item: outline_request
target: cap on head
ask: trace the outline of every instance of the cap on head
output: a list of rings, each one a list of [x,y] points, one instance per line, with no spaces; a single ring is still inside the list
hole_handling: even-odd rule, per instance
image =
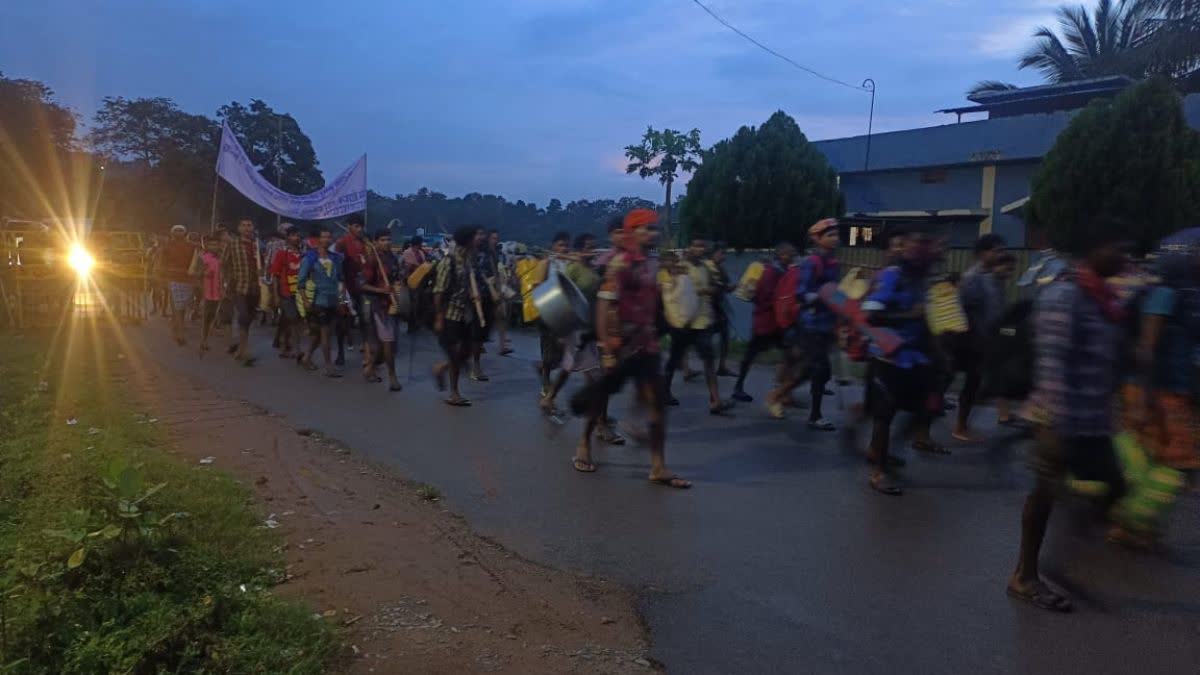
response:
[[[837,219],[831,218],[827,218],[819,221],[810,227],[808,233],[811,238],[818,238],[822,236],[831,229],[835,231],[838,227],[838,223]]]
[[[170,229],[171,234],[182,234],[186,233],[187,229],[186,227],[180,224],[175,224]]]
[[[623,228],[627,231],[632,231],[653,225],[657,223],[657,214],[654,210],[648,209],[634,209],[625,215],[623,222]]]

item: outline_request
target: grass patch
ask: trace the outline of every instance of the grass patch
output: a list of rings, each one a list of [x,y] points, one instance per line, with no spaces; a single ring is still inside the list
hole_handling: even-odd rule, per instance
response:
[[[0,673],[321,673],[339,649],[335,630],[299,603],[276,598],[269,589],[283,578],[279,539],[263,526],[248,492],[226,475],[207,467],[186,465],[164,452],[162,432],[134,408],[99,356],[105,349],[90,339],[74,353],[47,359],[44,340],[3,336],[0,340],[0,429],[0,639]],[[48,378],[39,371],[44,361],[56,365]],[[64,362],[72,364],[68,374],[56,377]]]
[[[415,493],[418,498],[429,501],[437,501],[441,499],[442,495],[439,489],[432,485],[423,483],[417,486]]]

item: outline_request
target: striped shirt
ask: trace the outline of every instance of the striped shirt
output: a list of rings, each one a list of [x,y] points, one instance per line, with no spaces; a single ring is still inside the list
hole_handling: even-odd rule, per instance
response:
[[[1035,303],[1035,381],[1032,401],[1046,416],[1046,422],[1060,437],[1103,436],[1113,433],[1114,398],[1118,383],[1118,364],[1122,325],[1107,319],[1098,304],[1070,278],[1064,278],[1045,287]]]

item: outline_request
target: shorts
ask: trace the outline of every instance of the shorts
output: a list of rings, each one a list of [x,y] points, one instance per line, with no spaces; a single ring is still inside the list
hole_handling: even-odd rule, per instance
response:
[[[486,325],[480,326],[479,341],[485,342],[490,340],[493,325],[496,323],[498,313],[496,308],[496,304],[488,294],[484,294],[481,303],[483,311],[483,316],[486,317]]]
[[[313,305],[308,309],[307,315],[307,319],[311,327],[315,329],[331,326],[334,322],[338,315],[338,311],[336,307]]]
[[[175,282],[170,282],[168,285],[173,308],[171,309],[181,311],[191,303],[194,293],[194,286],[185,283]]]
[[[586,334],[581,331],[574,331],[565,341],[565,350],[562,365],[563,370],[574,373],[594,371],[600,367],[600,358],[596,340],[595,333],[590,331]]]
[[[1125,490],[1125,481],[1115,449],[1109,436],[1060,437],[1050,429],[1043,427],[1036,432],[1036,440],[1029,455],[1029,467],[1039,479],[1057,483],[1063,482],[1068,474],[1079,480],[1104,482],[1109,485],[1109,498],[1123,494]]]
[[[204,327],[208,328],[213,326],[217,317],[217,311],[221,301],[215,300],[204,300],[203,304],[202,319]]]
[[[941,400],[938,373],[931,365],[919,365],[906,369],[889,362],[872,359],[868,362],[865,408],[873,418],[890,418],[900,411],[921,414],[933,415],[941,412]]]
[[[565,350],[562,339],[553,333],[545,323],[539,320],[538,322],[540,350],[543,369],[550,370],[560,367],[564,358]]]
[[[299,321],[299,313],[295,298],[294,296],[280,297],[280,310],[282,318],[289,323],[294,323]]]
[[[469,322],[445,320],[443,329],[439,337],[439,342],[448,355],[455,356],[461,353],[465,353],[467,346],[480,342],[482,333],[478,322],[474,321]]]
[[[936,337],[940,353],[944,361],[944,372],[949,376],[959,372],[966,373],[977,373],[982,367],[985,355],[979,344],[979,340],[975,335],[968,333],[946,333]]]
[[[596,411],[609,398],[619,392],[627,380],[632,379],[639,384],[650,383],[653,388],[656,408],[662,409],[665,404],[665,383],[661,370],[661,359],[658,353],[639,352],[619,360],[617,365],[578,391],[570,400],[570,408],[574,414],[581,415],[591,411]]]
[[[252,323],[255,316],[259,308],[260,292],[256,286],[250,293],[244,294],[234,294],[231,299],[234,309],[238,326],[243,329],[248,329]]]
[[[372,317],[372,322],[373,338],[376,343],[394,343],[400,331],[401,322],[399,315],[391,315],[386,312],[386,308],[375,311]]]
[[[804,375],[815,383],[822,386],[832,378],[832,363],[830,354],[835,343],[835,336],[831,333],[810,331],[802,334],[800,341],[803,352]]]
[[[669,333],[671,340],[671,353],[674,360],[681,359],[685,350],[692,346],[703,363],[710,364],[714,361],[715,356],[712,339],[713,332],[708,329],[699,330],[686,328],[680,329],[672,328]]]

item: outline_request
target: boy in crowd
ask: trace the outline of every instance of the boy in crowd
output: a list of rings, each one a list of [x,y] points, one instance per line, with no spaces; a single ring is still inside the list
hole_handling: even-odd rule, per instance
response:
[[[286,229],[282,247],[277,249],[270,261],[269,274],[273,282],[280,312],[277,336],[281,351],[279,356],[286,359],[295,358],[296,354],[292,349],[301,347],[301,326],[296,294],[301,256],[301,239],[299,231],[294,225]]]
[[[319,229],[315,248],[309,250],[301,260],[297,280],[298,288],[302,289],[300,296],[305,308],[305,314],[311,326],[312,340],[306,352],[300,355],[298,362],[310,371],[318,369],[311,359],[319,346],[322,350],[323,362],[326,376],[333,378],[341,377],[331,361],[331,332],[338,310],[338,305],[344,291],[343,278],[342,256],[329,250],[332,240],[332,231],[324,226]],[[307,288],[312,281],[312,298],[308,297]]]

